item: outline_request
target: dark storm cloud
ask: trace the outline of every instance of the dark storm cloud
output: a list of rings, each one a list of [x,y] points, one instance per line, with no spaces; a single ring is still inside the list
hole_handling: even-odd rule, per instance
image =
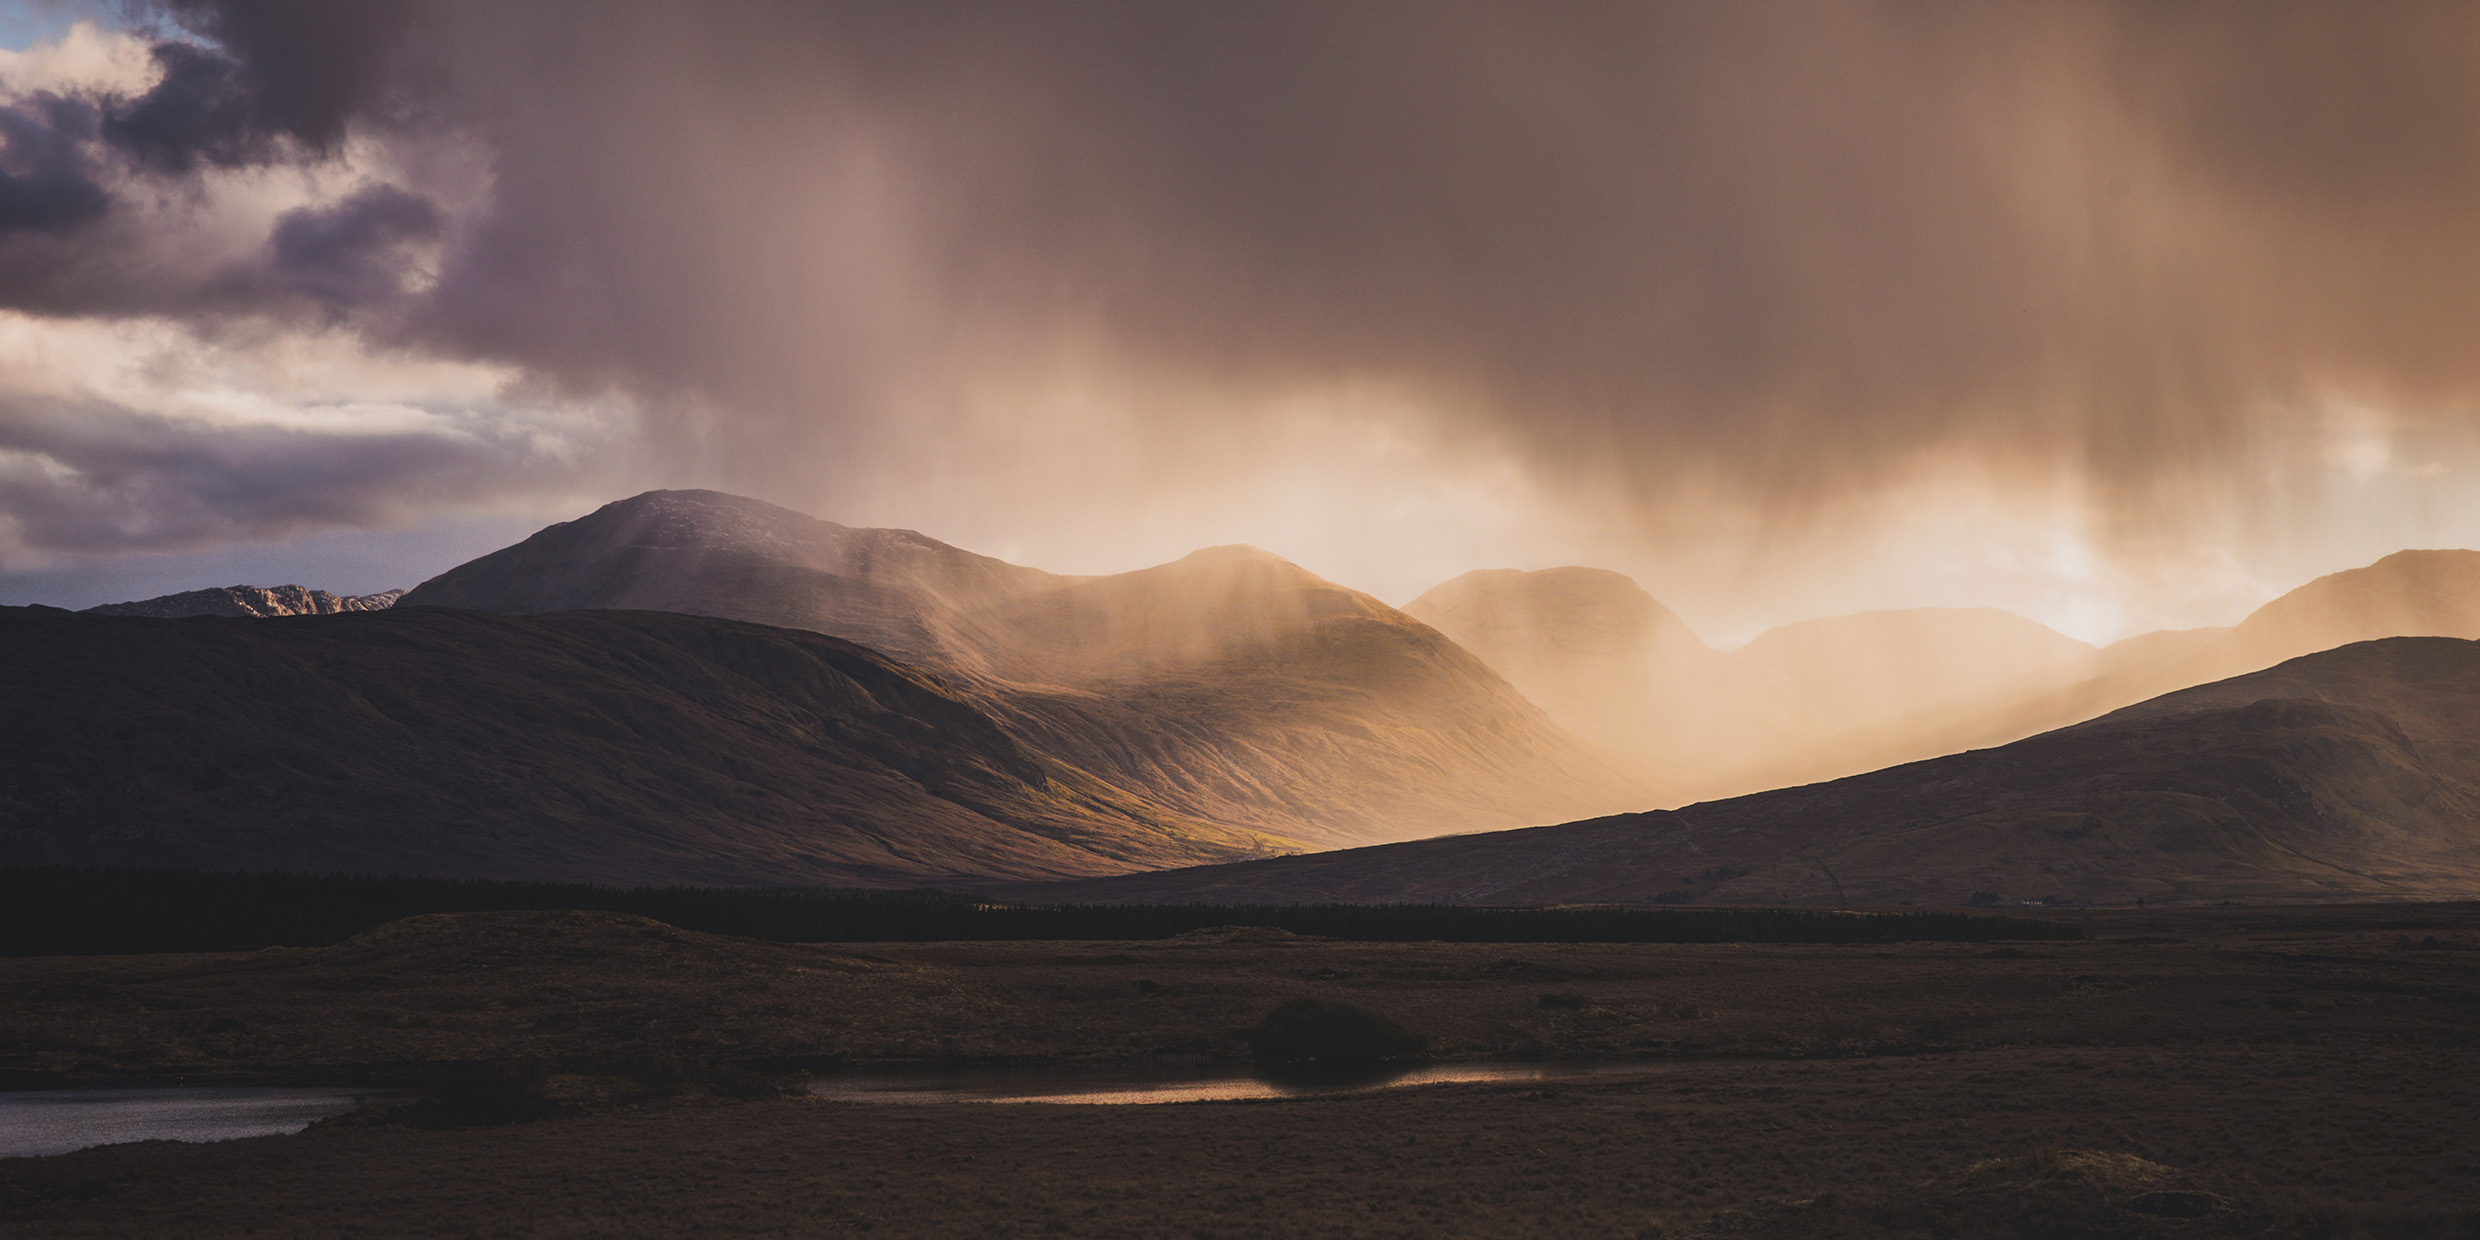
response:
[[[2480,307],[2474,12],[2470,6],[1417,5],[709,6],[693,21],[647,8],[461,13],[465,43],[513,50],[471,61],[495,92],[479,128],[505,155],[499,195],[441,291],[444,329],[476,349],[702,390],[740,411],[754,472],[814,431],[870,424],[870,374],[900,385],[992,343],[1037,341],[1061,322],[1095,326],[1134,360],[1250,385],[1353,372],[1408,375],[1460,394],[1483,426],[1557,472],[1605,462],[1655,488],[1685,469],[1734,478],[1773,499],[1867,485],[1910,453],[1955,442],[1996,461],[2072,462],[2128,489],[2227,459],[2282,406],[2342,379],[2406,400],[2458,400],[2474,391]],[[894,299],[821,239],[854,228],[840,175],[855,140],[904,184],[904,250],[921,264]]]
[[[181,227],[197,208],[201,173],[332,163],[351,126],[382,135],[420,115],[420,73],[398,63],[411,12],[396,0],[221,5],[178,0],[150,8],[178,30],[149,48],[157,80],[137,94],[37,92],[0,104],[0,305],[67,314],[162,314],[184,317],[266,313],[265,297],[304,294],[331,315],[362,296],[395,297],[402,283],[380,269],[411,241],[436,239],[442,225],[436,208],[398,188],[372,187],[329,209],[291,212],[275,223],[265,272],[204,272],[181,260]]]
[[[2474,396],[2475,330],[2480,324],[2480,112],[2480,7],[2465,3],[2400,4],[2369,12],[2342,6],[2287,3],[2258,6],[2155,6],[2113,40],[2107,77],[2191,177],[2267,220],[2261,243],[2243,257],[2267,272],[2255,285],[2282,299],[2261,309],[2271,344],[2311,351],[2314,365],[2373,372],[2416,393],[2468,405]]]
[[[267,424],[213,425],[90,401],[49,401],[0,397],[0,504],[12,548],[48,555],[91,555],[143,549],[185,549],[288,536],[327,527],[389,524],[441,501],[488,499],[513,473],[532,472],[551,482],[570,476],[563,463],[512,442],[436,428],[343,436]]]
[[[304,294],[335,311],[382,302],[403,295],[410,249],[419,243],[438,241],[447,222],[444,213],[428,199],[384,183],[368,187],[330,208],[298,208],[279,217],[269,239],[266,274],[280,288]]]
[[[152,170],[179,176],[203,165],[229,168],[268,163],[288,144],[315,156],[334,152],[352,119],[384,111],[391,79],[387,59],[406,26],[407,6],[394,0],[265,0],[233,4],[175,0],[163,12],[209,45],[174,39],[159,40],[151,51],[162,75],[148,93],[114,105],[104,123],[105,138]]]
[[[934,469],[948,430],[907,398],[1087,341],[1139,404],[1165,373],[1234,393],[1210,415],[1156,401],[1165,442],[1287,386],[1366,374],[1407,381],[1478,442],[1513,446],[1542,477],[1618,477],[1648,502],[1693,477],[1781,510],[1883,484],[1930,452],[1955,451],[1998,471],[2079,470],[2103,499],[2137,513],[2199,474],[2233,467],[2331,389],[2408,408],[2474,410],[2480,382],[2480,11],[2467,4],[1347,4],[1025,4],[173,3],[164,10],[191,38],[157,45],[162,83],[105,111],[104,142],[162,177],[237,163],[331,157],[351,134],[398,147],[447,136],[488,151],[490,193],[451,216],[422,182],[283,217],[250,278],[164,295],[165,312],[274,314],[273,289],[327,322],[354,305],[402,298],[414,256],[442,246],[431,291],[380,326],[392,344],[510,363],[575,391],[617,386],[702,419],[674,426],[729,483],[788,497],[834,471]],[[0,301],[91,310],[81,287],[142,288],[87,250],[0,252]],[[979,479],[1032,496],[1039,479]]]
[[[161,81],[144,95],[112,110],[104,125],[105,137],[140,163],[162,173],[177,175],[192,172],[201,162],[226,168],[269,161],[278,132],[263,123],[239,64],[228,57],[188,44],[168,41],[157,45],[151,54],[162,74]]]
[[[96,129],[96,109],[90,102],[41,92],[28,99],[0,107],[0,235],[19,231],[58,232],[101,217],[108,207],[108,194],[98,185],[84,145]]]

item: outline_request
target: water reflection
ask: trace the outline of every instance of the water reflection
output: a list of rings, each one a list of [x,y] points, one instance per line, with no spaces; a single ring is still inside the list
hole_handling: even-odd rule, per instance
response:
[[[349,1112],[364,1101],[383,1096],[383,1091],[342,1087],[229,1087],[0,1091],[0,1158],[53,1155],[100,1145],[149,1140],[200,1142],[299,1132],[316,1121]]]
[[[865,1071],[818,1077],[808,1088],[813,1095],[834,1100],[893,1103],[1044,1103],[1114,1105],[1281,1098],[1370,1091],[1457,1082],[1543,1082],[1660,1071],[1663,1065],[1650,1062],[1618,1063],[1466,1063],[1425,1065],[1406,1069],[1336,1072],[1115,1068],[966,1068]]]

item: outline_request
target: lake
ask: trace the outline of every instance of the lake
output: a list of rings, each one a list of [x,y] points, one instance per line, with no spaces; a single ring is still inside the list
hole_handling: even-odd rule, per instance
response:
[[[1143,1068],[931,1068],[875,1069],[818,1076],[807,1089],[823,1099],[881,1103],[1043,1103],[1125,1105],[1317,1096],[1464,1082],[1557,1082],[1675,1070],[1679,1065],[1641,1061],[1609,1063],[1468,1063],[1427,1065],[1402,1071],[1310,1076],[1275,1075],[1247,1069]],[[150,1140],[202,1142],[299,1132],[318,1120],[340,1115],[392,1091],[356,1087],[206,1086],[0,1092],[0,1158],[54,1155],[101,1145]]]
[[[386,1091],[366,1088],[213,1086],[164,1088],[0,1091],[0,1158],[51,1155],[101,1145],[147,1140],[200,1142],[299,1132],[316,1121],[349,1112],[365,1101],[388,1095]]]
[[[1133,1105],[1314,1096],[1465,1082],[1559,1082],[1617,1075],[1641,1075],[1673,1069],[1676,1065],[1641,1060],[1634,1062],[1461,1063],[1428,1065],[1401,1071],[1303,1077],[1242,1070],[1093,1068],[930,1068],[862,1071],[816,1076],[808,1092],[825,1099],[882,1103],[1049,1103],[1099,1105]]]

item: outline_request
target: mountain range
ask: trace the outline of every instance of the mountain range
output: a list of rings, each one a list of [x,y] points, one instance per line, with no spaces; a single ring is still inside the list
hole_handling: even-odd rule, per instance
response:
[[[533,618],[405,608],[264,621],[98,617],[42,608],[0,608],[0,835],[0,861],[394,873],[642,884],[918,883],[1091,874],[1298,850],[1301,843],[1187,817],[1025,743],[936,678],[852,643],[798,630],[655,612],[572,612]]]
[[[2306,656],[2259,672],[2182,691],[2005,746],[1683,808],[1553,826],[1045,886],[1016,894],[1061,901],[1588,903],[1955,905],[1967,903],[2468,898],[2480,882],[2480,642],[2439,638],[2388,638]]]
[[[1618,574],[1577,568],[1471,573],[1434,589],[1405,607],[1487,661],[1562,724],[1622,751],[1662,759],[1691,797],[1714,798],[1832,778],[2020,739],[2173,691],[2266,668],[2290,658],[2354,642],[2393,636],[2480,637],[2480,551],[2399,552],[2367,567],[2328,575],[2269,602],[2232,628],[2153,632],[2094,649],[2025,618],[1993,609],[1916,609],[1824,618],[1773,628],[1734,652],[1713,650],[1634,582]]]
[[[1720,652],[1626,576],[1588,568],[1467,573],[1396,609],[1253,547],[1219,547],[1128,574],[1065,576],[977,555],[911,531],[847,527],[717,491],[656,491],[616,502],[402,591],[350,599],[294,587],[201,590],[72,616],[37,608],[7,617],[17,660],[0,729],[18,740],[0,789],[0,860],[105,860],[646,881],[1044,883],[1062,898],[1288,898],[1944,903],[1965,899],[2430,895],[2469,890],[2457,644],[2332,648],[2407,634],[2480,637],[2480,552],[2414,550],[2309,583],[2230,628],[2147,634],[2098,649],[1996,609],[1915,609],[1802,621]]]
[[[834,634],[924,667],[1028,743],[1195,819],[1331,846],[1550,821],[1664,803],[1671,794],[1649,767],[1572,736],[1473,654],[1406,614],[1252,547],[1215,547],[1162,566],[1102,577],[1060,576],[968,553],[911,531],[848,528],[740,496],[672,490],[622,500],[423,582],[400,603],[526,615],[586,609],[645,609],[715,616]]]
[[[252,618],[337,614],[344,612],[384,610],[392,606],[408,592],[401,588],[370,595],[340,596],[295,585],[268,587],[237,585],[182,592],[139,601],[103,605],[86,609],[89,614],[170,618],[197,616],[222,616]]]

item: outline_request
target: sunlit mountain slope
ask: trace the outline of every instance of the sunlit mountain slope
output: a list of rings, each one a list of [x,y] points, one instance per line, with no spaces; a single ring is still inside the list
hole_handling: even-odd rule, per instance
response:
[[[2395,637],[2306,656],[2264,671],[2179,692],[2009,745],[1666,812],[1048,887],[1041,898],[1084,900],[1441,901],[1482,903],[1929,904],[2050,899],[2110,903],[2143,900],[2469,898],[2480,894],[2480,642]]]
[[[1665,803],[1667,790],[1630,761],[1569,734],[1474,656],[1406,614],[1252,547],[1213,548],[1158,567],[1106,577],[1062,577],[970,554],[909,531],[851,529],[748,499],[710,492],[653,492],[614,504],[424,582],[405,601],[510,613],[629,607],[714,615],[833,633],[933,668],[1026,741],[1187,815],[1331,845],[1521,824]]]

